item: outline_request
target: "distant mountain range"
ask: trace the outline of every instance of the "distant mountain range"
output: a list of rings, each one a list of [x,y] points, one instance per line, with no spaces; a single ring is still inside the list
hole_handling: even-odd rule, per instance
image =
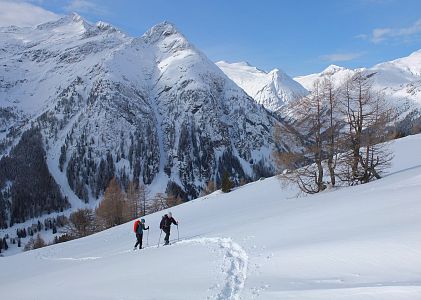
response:
[[[398,130],[405,134],[411,134],[411,128],[417,127],[421,128],[421,49],[405,57],[378,64],[370,68],[348,69],[333,65],[319,73],[293,78],[308,90],[312,90],[315,81],[328,77],[331,78],[337,88],[348,78],[357,72],[361,72],[370,78],[373,83],[373,87],[384,95],[389,102],[396,110],[398,117]]]
[[[226,74],[230,78],[248,94],[267,109],[282,114],[289,111],[288,104],[294,99],[298,99],[312,90],[315,82],[329,77],[333,82],[336,88],[340,87],[345,81],[357,72],[361,72],[371,78],[374,88],[385,95],[389,102],[396,110],[398,117],[398,130],[403,134],[411,134],[414,127],[421,128],[421,49],[405,57],[378,64],[370,68],[349,69],[331,64],[323,72],[292,78],[277,69],[267,72],[252,66],[245,62],[229,63],[222,61],[216,63]]]

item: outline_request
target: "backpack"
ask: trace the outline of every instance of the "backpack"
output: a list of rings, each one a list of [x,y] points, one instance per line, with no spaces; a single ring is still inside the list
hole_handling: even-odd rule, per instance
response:
[[[138,220],[136,220],[134,224],[134,232],[137,233],[138,226],[140,225],[140,221]]]
[[[165,219],[166,215],[162,216],[162,218],[160,224],[160,229],[163,229],[165,226],[165,222],[166,224]]]

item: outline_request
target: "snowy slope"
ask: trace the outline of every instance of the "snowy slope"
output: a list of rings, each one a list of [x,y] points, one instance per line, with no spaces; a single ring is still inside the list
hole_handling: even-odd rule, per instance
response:
[[[268,73],[255,67],[251,66],[246,62],[230,63],[224,61],[220,61],[216,63],[222,71],[256,101],[270,111],[277,111],[287,103],[295,99],[303,97],[308,93],[306,89],[302,87],[299,83],[295,81],[282,71],[278,69],[274,69]]]
[[[419,50],[406,57],[383,63],[378,64],[368,70],[372,73],[375,73],[374,78],[374,83],[377,88],[387,95],[396,99],[406,99],[415,104],[421,107],[421,50]]]
[[[136,299],[283,299],[310,300],[343,299],[352,300],[416,300],[421,298],[421,218],[421,204],[419,196],[421,192],[421,134],[394,141],[392,145],[395,155],[390,174],[380,180],[364,185],[338,189],[312,196],[296,198],[296,189],[284,189],[276,178],[270,178],[246,185],[228,194],[215,194],[200,198],[172,209],[174,217],[180,222],[179,231],[182,241],[170,246],[155,248],[159,238],[158,225],[162,213],[147,216],[146,221],[150,226],[149,247],[141,251],[132,251],[134,240],[131,222],[86,238],[0,259],[0,289],[4,298],[13,299]],[[171,238],[176,239],[178,231],[173,226]]]

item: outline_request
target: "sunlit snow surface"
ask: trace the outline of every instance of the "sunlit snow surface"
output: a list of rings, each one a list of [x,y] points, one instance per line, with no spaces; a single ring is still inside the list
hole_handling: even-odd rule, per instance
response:
[[[314,196],[296,198],[297,190],[283,188],[275,177],[244,186],[228,194],[215,193],[195,200],[172,209],[174,217],[180,222],[179,231],[181,241],[169,246],[156,248],[159,237],[159,223],[162,213],[157,213],[146,217],[146,223],[151,226],[150,235],[143,240],[150,246],[143,250],[133,251],[134,238],[131,222],[86,238],[0,259],[0,288],[2,299],[295,299],[299,300],[314,299],[375,299],[384,300],[421,299],[421,134],[394,141],[392,145],[395,155],[390,174],[370,184],[328,191]],[[171,238],[177,240],[177,228],[173,226]]]

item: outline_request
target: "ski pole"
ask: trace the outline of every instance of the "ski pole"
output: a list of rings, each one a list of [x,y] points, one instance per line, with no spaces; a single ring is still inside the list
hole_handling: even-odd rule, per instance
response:
[[[158,243],[157,249],[158,247],[159,249],[161,234],[162,236],[162,229],[161,229],[159,238]]]
[[[179,227],[177,223],[177,227],[178,239],[178,243],[180,239],[179,238]]]
[[[149,230],[148,228],[147,239],[147,246],[149,246],[148,242],[149,234]]]

